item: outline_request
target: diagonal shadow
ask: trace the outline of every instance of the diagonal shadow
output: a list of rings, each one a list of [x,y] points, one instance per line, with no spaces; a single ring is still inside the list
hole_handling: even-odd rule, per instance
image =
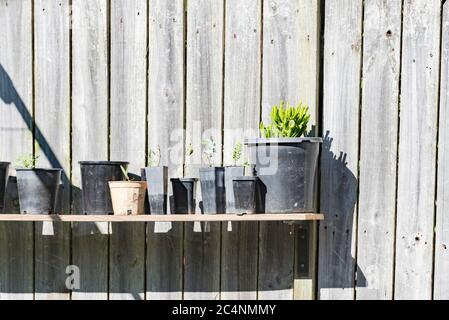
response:
[[[46,157],[49,161],[52,167],[57,168],[63,168],[56,155],[45,138],[42,132],[33,120],[33,116],[31,115],[24,102],[17,91],[10,77],[2,65],[0,63],[0,99],[6,104],[13,104],[21,116],[30,131],[34,133],[34,139],[38,144]],[[62,176],[63,181],[70,181],[67,174],[63,169]]]

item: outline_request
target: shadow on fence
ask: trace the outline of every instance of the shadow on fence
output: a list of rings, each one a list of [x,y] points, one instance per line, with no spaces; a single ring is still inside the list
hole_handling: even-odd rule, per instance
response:
[[[323,139],[321,159],[321,209],[325,214],[325,220],[321,222],[319,245],[319,267],[318,290],[347,289],[352,290],[355,285],[355,271],[357,268],[357,287],[366,287],[366,279],[362,271],[357,266],[355,258],[352,253],[354,242],[353,237],[357,236],[354,229],[353,231],[358,190],[358,181],[351,169],[347,167],[348,162],[346,153],[341,152],[337,155],[331,149],[333,140],[328,130]]]

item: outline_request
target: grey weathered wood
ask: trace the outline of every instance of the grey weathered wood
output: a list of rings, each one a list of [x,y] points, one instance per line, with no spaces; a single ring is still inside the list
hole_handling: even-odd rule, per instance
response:
[[[319,105],[319,93],[320,75],[319,71],[321,54],[320,55],[321,29],[321,1],[313,0],[299,0],[298,17],[299,24],[296,35],[299,39],[299,63],[297,72],[300,78],[298,93],[300,98],[303,103],[309,106],[311,116],[309,124],[309,129],[316,129],[310,133],[316,135],[318,134],[319,112],[318,103]],[[291,35],[293,39],[294,34]]]
[[[294,283],[294,292],[293,299],[298,300],[314,300],[316,297],[316,289],[317,254],[318,226],[316,222],[312,221],[312,222],[299,223],[298,228],[295,228],[295,254]]]
[[[186,65],[187,69],[186,94],[186,145],[192,144],[195,151],[191,159],[186,158],[186,167],[185,176],[199,176],[198,168],[207,165],[202,158],[202,140],[211,138],[216,142],[218,151],[215,155],[213,160],[215,165],[222,165],[222,154],[221,150],[222,138],[222,132],[223,52],[224,5],[223,1],[201,0],[187,1],[187,58]],[[185,227],[185,244],[184,299],[218,299],[220,284],[220,243],[221,223],[201,224],[188,223]],[[197,212],[201,201],[201,192],[200,183],[198,183],[197,192]]]
[[[13,163],[20,155],[32,152],[32,133],[31,128],[32,114],[32,60],[31,1],[11,1],[1,0],[0,5],[0,19],[2,26],[2,32],[0,32],[0,42],[3,48],[9,48],[0,51],[0,161],[8,161]],[[0,224],[0,300],[13,299],[18,300],[33,299],[33,223],[20,224],[4,222]],[[9,182],[5,212],[19,213],[17,193],[17,184]],[[10,174],[15,174],[12,167]]]
[[[148,85],[148,148],[154,150],[159,144],[161,151],[161,164],[168,166],[169,170],[169,178],[182,176],[183,170],[184,130],[184,103],[185,99],[184,86],[184,74],[185,70],[184,51],[184,1],[180,0],[173,1],[151,0],[149,4],[149,15],[148,19],[149,35],[148,60],[149,64]],[[146,278],[147,282],[146,299],[182,299],[182,280],[183,224],[176,224],[168,222],[148,223],[147,236],[147,269]],[[171,186],[169,182],[169,197],[172,197]]]
[[[73,0],[72,5],[72,76],[72,203],[72,214],[83,214],[81,187],[81,178],[79,161],[86,160],[108,160],[108,154],[108,23],[107,19],[108,9],[107,0],[96,0],[92,1],[80,0]],[[80,288],[72,290],[72,299],[108,299],[108,223],[74,223],[72,231],[72,264],[78,266],[80,270]]]
[[[69,0],[61,1],[39,0],[34,3],[34,27],[35,97],[35,127],[36,155],[40,156],[38,165],[42,167],[50,166],[64,169],[63,176],[64,192],[61,196],[61,205],[59,209],[64,212],[69,212],[70,204],[70,98],[69,85],[70,81],[69,30]],[[68,224],[56,223],[36,223],[35,228],[35,299],[69,299],[69,292],[65,284],[66,276],[65,271],[69,263],[70,256],[69,239],[70,232]]]
[[[320,224],[319,239],[319,260],[318,294],[320,299],[354,299],[355,231],[355,213],[357,194],[357,179],[360,84],[361,49],[362,1],[325,1],[325,25],[323,97],[323,126],[324,140],[321,157],[321,177],[320,210],[326,213],[326,220]]]
[[[283,100],[295,105],[301,101],[300,84],[303,76],[300,67],[301,33],[306,31],[300,28],[300,10],[300,2],[289,0],[280,0],[276,1],[264,1],[263,15],[263,39],[262,110],[262,120],[266,123],[270,123],[270,113],[273,106]],[[262,299],[293,299],[294,271],[294,227],[275,222],[273,223],[261,223],[259,238],[260,244],[258,297]],[[308,61],[311,66],[317,60]],[[307,81],[315,82],[315,79]]]
[[[111,101],[110,146],[110,160],[123,160],[130,161],[129,170],[130,174],[140,175],[140,170],[145,164],[146,102],[146,59],[147,49],[146,45],[147,35],[147,2],[143,0],[130,2],[121,0],[111,2],[111,88],[110,97]],[[110,239],[110,257],[109,294],[110,299],[144,299],[145,293],[145,225],[137,223],[122,224],[112,224]]]
[[[236,142],[242,143],[243,139],[257,136],[260,116],[260,101],[261,47],[262,25],[261,21],[262,1],[233,1],[226,1],[225,43],[224,118],[224,149],[223,160],[225,165],[233,165],[232,150]],[[222,299],[236,299],[240,298],[255,299],[257,295],[257,263],[258,227],[257,223],[224,223],[222,227],[223,250],[221,265],[222,271],[221,275]],[[238,164],[242,164],[247,159],[244,151]],[[238,242],[237,251],[233,246]],[[227,231],[230,226],[232,231]],[[243,290],[239,293],[238,288]]]
[[[404,2],[403,17],[403,35],[400,122],[398,180],[396,250],[395,280],[394,299],[430,299],[432,292],[432,271],[434,224],[435,184],[438,92],[439,76],[441,1],[424,1]]]
[[[443,9],[442,22],[443,27],[442,32],[442,40],[441,73],[440,77],[441,81],[440,88],[440,113],[439,117],[440,121],[439,126],[438,165],[437,198],[436,209],[437,207],[436,218],[435,263],[434,284],[433,282],[434,294],[434,299],[449,299],[449,255],[447,247],[449,243],[449,222],[447,214],[449,206],[449,169],[446,164],[449,163],[449,3],[445,2]]]
[[[363,76],[361,125],[359,197],[357,263],[357,276],[356,299],[391,299],[393,292],[394,227],[395,223],[397,141],[398,121],[398,103],[401,39],[401,2],[376,0],[365,3],[364,15]]]
[[[211,214],[205,215],[201,214],[189,215],[183,214],[161,215],[130,215],[128,216],[118,215],[36,215],[6,214],[0,215],[0,221],[15,221],[28,222],[33,221],[80,222],[224,222],[273,221],[284,221],[290,223],[297,221],[316,221],[324,219],[324,214],[318,213],[265,213],[263,214],[244,215],[228,214]]]

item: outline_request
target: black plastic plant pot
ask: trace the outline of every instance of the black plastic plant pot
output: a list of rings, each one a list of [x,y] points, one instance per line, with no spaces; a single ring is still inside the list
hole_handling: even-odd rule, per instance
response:
[[[174,214],[195,214],[196,199],[196,192],[197,178],[172,178],[171,180],[173,191]]]
[[[164,166],[160,166],[156,167],[145,167],[145,177],[147,182],[148,198],[150,210],[150,214],[167,214],[167,193],[168,185],[167,181],[168,177],[168,167]]]
[[[103,215],[113,214],[113,210],[110,191],[108,183],[110,181],[121,181],[126,180],[120,166],[127,168],[129,162],[113,161],[80,161],[82,188],[82,193],[84,214]]]
[[[17,183],[19,200],[20,212],[23,214],[55,214],[58,196],[61,180],[62,169],[43,169],[38,168],[34,169],[16,169],[17,175]]]
[[[225,213],[226,209],[225,175],[225,169],[222,167],[208,167],[206,168],[200,168],[199,171],[201,188],[202,198],[202,210],[204,214],[221,214]]]
[[[10,163],[8,162],[0,162],[0,213],[3,213],[5,204],[5,199],[6,195],[7,185],[9,177],[9,171]]]
[[[252,139],[246,140],[245,143],[248,147],[252,163],[256,164],[256,175],[260,178],[261,197],[264,203],[262,205],[264,212],[273,213],[316,212],[317,208],[318,167],[319,152],[322,139],[317,137],[306,137],[304,138],[286,138]]]
[[[229,167],[225,167],[225,186],[226,208],[226,213],[234,213],[235,211],[235,201],[233,185],[233,178],[236,177],[244,176],[245,174],[245,167],[243,166],[227,166]]]
[[[235,197],[235,207],[233,213],[240,214],[257,214],[257,189],[258,177],[242,176],[244,177],[235,177],[232,179],[233,185],[233,189]]]

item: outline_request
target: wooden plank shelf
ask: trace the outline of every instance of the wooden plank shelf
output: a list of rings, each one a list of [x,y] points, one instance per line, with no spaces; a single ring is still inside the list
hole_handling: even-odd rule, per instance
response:
[[[309,221],[324,220],[324,215],[320,213],[281,213],[277,214],[255,214],[247,215],[225,214],[193,214],[189,215],[185,214],[153,215],[131,215],[127,216],[113,215],[42,215],[20,214],[0,214],[0,221],[35,222],[43,221],[66,222],[193,222],[197,221],[204,222],[248,221]]]

